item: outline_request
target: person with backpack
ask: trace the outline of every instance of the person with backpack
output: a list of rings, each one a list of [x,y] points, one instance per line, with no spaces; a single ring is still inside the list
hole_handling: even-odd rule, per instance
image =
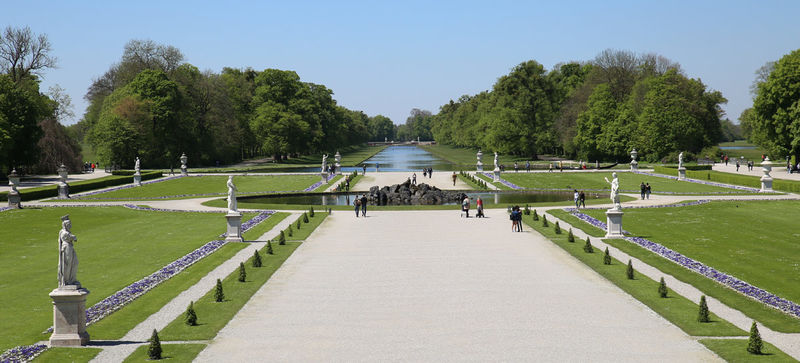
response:
[[[361,199],[360,199],[357,194],[354,199],[353,206],[354,204],[355,210],[355,214],[358,219],[359,215],[359,211],[361,206]]]
[[[468,196],[465,196],[462,202],[462,212],[464,212],[466,216],[466,218],[469,218],[470,201]]]

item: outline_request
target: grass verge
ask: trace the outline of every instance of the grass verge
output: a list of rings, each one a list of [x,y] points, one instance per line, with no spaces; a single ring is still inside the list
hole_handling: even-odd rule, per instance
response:
[[[699,308],[697,304],[670,290],[667,298],[659,298],[658,291],[659,283],[641,274],[636,274],[635,280],[628,280],[626,276],[626,264],[612,258],[612,265],[603,265],[603,253],[596,248],[594,253],[586,253],[583,249],[584,242],[577,239],[573,242],[568,242],[566,233],[556,234],[551,220],[550,227],[543,227],[541,221],[533,221],[532,216],[524,216],[523,220],[531,227],[621,289],[646,305],[654,311],[692,336],[743,336],[748,333],[711,313],[711,323],[701,323],[696,320]]]
[[[161,343],[162,353],[162,359],[178,362],[191,362],[207,346],[204,344],[165,344]],[[142,345],[135,350],[131,355],[124,360],[124,362],[154,362],[148,358],[148,345]]]
[[[34,362],[39,363],[47,363],[51,362],[55,363],[66,362],[72,362],[76,363],[81,362],[89,362],[103,350],[99,348],[76,348],[54,347],[46,350],[34,359]]]
[[[700,339],[699,342],[728,362],[734,363],[759,362],[798,362],[794,359],[771,344],[764,342],[762,352],[764,354],[758,355],[751,354],[747,351],[748,339]]]

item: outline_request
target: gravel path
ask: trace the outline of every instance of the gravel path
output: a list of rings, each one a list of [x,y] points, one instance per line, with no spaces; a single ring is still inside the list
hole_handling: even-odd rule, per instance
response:
[[[368,218],[355,218],[347,213],[334,213],[281,267],[196,359],[201,362],[274,360],[279,361],[532,361],[719,361],[716,355],[535,232],[511,233],[505,211],[489,210],[487,219],[460,219],[457,211],[372,212]]]
[[[258,238],[258,242],[247,242],[251,246],[240,251],[234,256],[220,265],[190,288],[184,291],[168,303],[157,312],[149,317],[130,331],[117,342],[101,341],[91,341],[90,346],[96,345],[104,349],[92,362],[102,363],[107,362],[121,362],[139,346],[149,339],[153,329],[160,330],[177,317],[183,314],[190,301],[196,301],[208,292],[214,285],[217,279],[223,279],[238,267],[239,263],[248,259],[253,253],[253,249],[261,249],[266,245],[266,241],[277,236],[280,231],[287,228],[301,213],[293,213],[265,234]]]

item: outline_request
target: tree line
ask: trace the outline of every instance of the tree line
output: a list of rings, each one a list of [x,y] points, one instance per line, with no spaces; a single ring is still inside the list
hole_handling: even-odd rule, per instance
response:
[[[474,95],[465,95],[440,107],[438,114],[427,117],[424,121],[414,120],[411,125],[428,123],[433,138],[439,143],[463,147],[479,147],[485,150],[531,157],[541,154],[555,154],[587,160],[628,161],[630,151],[635,147],[644,161],[675,159],[680,150],[697,155],[726,138],[735,138],[737,130],[729,120],[721,120],[724,114],[720,106],[727,101],[720,92],[708,89],[700,80],[687,77],[678,64],[660,55],[650,54],[641,55],[628,51],[606,50],[590,61],[558,64],[549,70],[534,60],[523,62],[512,69],[510,73],[499,78],[490,90]]]
[[[219,73],[203,71],[185,61],[181,52],[175,47],[158,44],[149,40],[132,40],[126,44],[121,61],[92,83],[86,95],[90,105],[82,120],[78,124],[76,134],[84,136],[102,161],[129,168],[137,155],[151,167],[165,167],[177,164],[180,154],[185,153],[195,165],[227,164],[259,156],[272,156],[277,161],[302,154],[328,152],[374,139],[384,139],[386,121],[392,121],[381,115],[370,117],[360,111],[350,110],[337,104],[330,89],[323,85],[302,81],[295,71],[272,69],[262,70],[225,68]]]

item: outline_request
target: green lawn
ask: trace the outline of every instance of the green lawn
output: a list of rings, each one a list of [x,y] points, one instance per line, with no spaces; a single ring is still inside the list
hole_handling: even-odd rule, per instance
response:
[[[139,200],[157,199],[167,196],[171,197],[189,195],[189,196],[213,193],[223,194],[227,192],[227,176],[191,176],[164,181],[126,189],[97,194],[83,198],[87,200],[96,199],[116,199]],[[273,176],[234,176],[234,182],[239,193],[248,193],[282,191],[301,191],[319,181],[321,177],[314,175],[277,175]]]
[[[745,160],[752,160],[760,163],[761,157],[763,155],[768,155],[765,150],[761,149],[757,145],[750,143],[745,140],[737,140],[739,141],[721,143],[717,146],[724,147],[756,147],[752,149],[733,149],[721,150],[725,154],[729,156],[729,163],[735,163],[735,160],[743,156]],[[769,155],[771,160],[774,162],[785,162],[785,155],[781,156],[777,156]]]
[[[51,363],[72,362],[76,363],[81,362],[89,362],[103,350],[99,348],[76,348],[54,347],[46,350],[34,359],[34,362],[39,363]]]
[[[746,335],[746,332],[726,321],[712,314],[711,323],[701,323],[696,321],[699,307],[696,302],[691,301],[669,290],[668,298],[662,298],[657,294],[659,283],[641,274],[635,274],[635,280],[628,280],[626,276],[627,261],[621,262],[612,257],[612,265],[603,265],[603,252],[596,247],[594,253],[586,253],[583,249],[585,242],[578,239],[573,242],[567,242],[567,231],[562,230],[562,234],[555,234],[554,223],[550,221],[549,227],[543,227],[542,220],[533,222],[532,215],[522,217],[524,222],[617,286],[689,334],[695,336],[739,336]]]
[[[165,344],[161,343],[162,353],[162,359],[171,362],[191,362],[207,346],[204,344]],[[148,352],[149,345],[146,344],[139,347],[129,356],[122,362],[154,362],[149,359]]]
[[[562,173],[558,172],[548,173],[516,173],[512,172],[500,174],[502,178],[519,186],[529,188],[586,189],[599,189],[610,190],[610,185],[605,182],[604,178],[612,179],[611,172],[578,172]],[[641,182],[649,183],[654,193],[662,192],[683,193],[742,193],[737,190],[664,178],[624,172],[617,173],[620,183],[620,188],[623,192],[632,193],[639,193]]]
[[[121,289],[219,236],[225,229],[225,222],[220,214],[202,213],[175,213],[138,211],[119,207],[95,207],[89,208],[65,207],[61,208],[32,208],[1,212],[0,218],[0,265],[5,266],[0,273],[0,316],[4,329],[0,330],[0,350],[31,343],[49,338],[41,333],[52,324],[52,303],[48,295],[56,287],[57,251],[57,236],[60,229],[60,216],[70,214],[73,225],[73,232],[78,238],[76,248],[79,261],[78,280],[92,292],[87,298],[87,307]]]
[[[700,339],[699,342],[717,354],[726,361],[732,363],[767,362],[798,362],[796,360],[769,343],[765,341],[762,351],[763,355],[754,355],[747,352],[748,339]]]
[[[418,147],[431,153],[438,157],[451,163],[463,166],[469,166],[473,167],[468,170],[473,170],[477,162],[477,155],[478,149],[468,148],[459,148],[447,145],[418,145]],[[498,163],[507,165],[507,169],[513,166],[514,161],[518,162],[523,169],[526,160],[531,160],[518,156],[500,154],[498,157]],[[494,156],[493,152],[483,151],[483,156],[482,161],[486,170],[491,170],[494,166]]]

